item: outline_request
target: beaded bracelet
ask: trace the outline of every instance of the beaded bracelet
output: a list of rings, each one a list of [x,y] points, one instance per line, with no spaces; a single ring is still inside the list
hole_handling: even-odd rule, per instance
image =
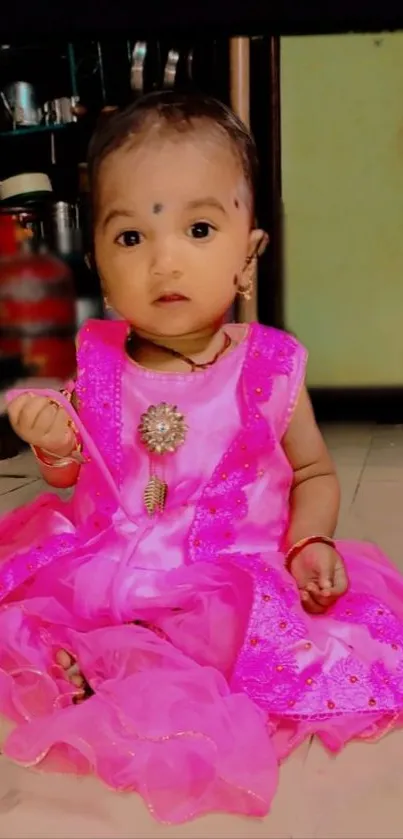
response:
[[[331,537],[316,535],[306,537],[296,542],[288,551],[285,556],[285,566],[287,570],[289,570],[292,562],[305,547],[315,544],[324,544],[334,549],[335,549],[335,542]]]

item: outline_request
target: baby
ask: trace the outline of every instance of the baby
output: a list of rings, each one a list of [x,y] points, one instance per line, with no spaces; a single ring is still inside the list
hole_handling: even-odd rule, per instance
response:
[[[374,546],[334,542],[339,505],[339,487],[333,464],[315,420],[305,384],[306,351],[293,337],[268,327],[226,324],[226,314],[237,296],[251,293],[256,261],[268,238],[255,224],[254,201],[256,158],[254,142],[244,125],[223,104],[202,96],[156,93],[109,117],[93,138],[89,153],[94,232],[94,253],[106,300],[122,320],[87,322],[77,337],[77,376],[63,391],[10,392],[8,410],[13,428],[33,449],[45,480],[54,487],[75,487],[68,502],[51,493],[0,521],[2,569],[0,711],[15,723],[3,749],[12,759],[46,766],[50,752],[78,772],[94,771],[112,787],[139,791],[157,818],[176,823],[213,809],[263,816],[276,789],[278,762],[306,737],[316,733],[334,752],[353,737],[377,736],[399,720],[403,704],[403,586],[399,574]]]

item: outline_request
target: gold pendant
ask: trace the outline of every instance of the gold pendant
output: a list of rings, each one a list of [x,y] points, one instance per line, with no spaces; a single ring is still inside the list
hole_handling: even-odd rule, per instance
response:
[[[151,454],[162,455],[175,452],[185,441],[187,429],[183,415],[178,411],[176,407],[165,403],[161,403],[157,405],[151,405],[146,412],[142,414],[138,430],[142,444],[146,447]]]
[[[168,489],[167,483],[156,475],[157,465],[156,461],[165,455],[174,453],[185,441],[187,429],[183,416],[176,407],[163,402],[157,405],[151,405],[146,412],[142,414],[138,430],[141,442],[148,451],[152,459],[150,466],[151,475],[144,492],[143,499],[148,514],[152,516],[157,512],[162,513],[165,505]]]
[[[153,516],[155,512],[162,512],[164,508],[166,500],[168,488],[167,484],[163,481],[159,479],[156,475],[151,475],[144,492],[144,503],[147,511],[150,516]]]

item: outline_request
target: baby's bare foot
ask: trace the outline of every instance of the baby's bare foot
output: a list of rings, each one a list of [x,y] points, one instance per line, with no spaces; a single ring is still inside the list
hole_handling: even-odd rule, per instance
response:
[[[65,671],[67,679],[72,685],[78,689],[74,701],[75,703],[79,703],[90,697],[93,693],[91,688],[80,671],[76,660],[66,651],[62,649],[57,652],[56,657],[57,664]]]

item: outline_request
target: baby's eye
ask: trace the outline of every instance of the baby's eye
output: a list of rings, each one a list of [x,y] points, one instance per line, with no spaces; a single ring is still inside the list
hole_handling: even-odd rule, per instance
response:
[[[134,247],[140,244],[141,240],[141,234],[136,230],[127,230],[122,233],[117,237],[116,242],[123,247],[129,248]]]
[[[197,239],[204,239],[210,237],[216,230],[213,225],[207,222],[201,221],[195,223],[191,225],[188,232],[191,237]]]

